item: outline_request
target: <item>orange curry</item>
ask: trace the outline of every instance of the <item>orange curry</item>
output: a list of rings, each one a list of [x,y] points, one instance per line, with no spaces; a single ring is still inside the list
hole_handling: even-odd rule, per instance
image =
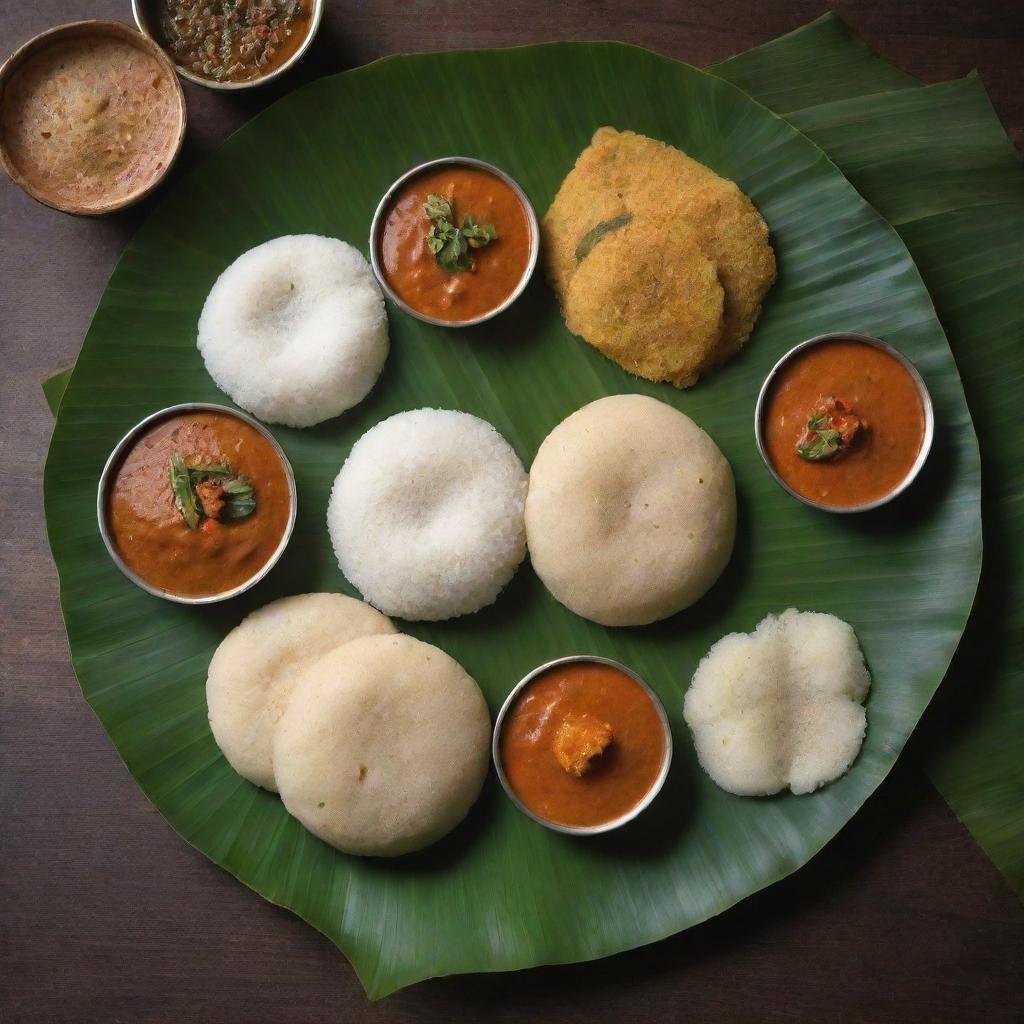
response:
[[[532,240],[530,223],[522,203],[512,188],[492,173],[470,166],[451,165],[431,170],[412,179],[398,192],[385,218],[379,244],[381,264],[388,284],[409,307],[427,316],[454,323],[472,320],[496,309],[518,288],[530,261]],[[468,214],[476,224],[492,225],[497,237],[481,248],[471,250],[472,269],[447,272],[426,244],[431,222],[424,210],[430,195],[442,196],[452,205],[454,225],[462,226]]]
[[[525,686],[504,719],[499,744],[502,769],[513,792],[536,815],[554,823],[574,827],[594,826],[611,822],[630,812],[650,791],[660,774],[667,751],[662,717],[643,686],[616,667],[594,662],[572,662],[547,670]]]
[[[136,440],[119,465],[107,496],[107,522],[115,548],[129,568],[151,586],[182,597],[205,597],[222,593],[249,581],[274,555],[287,528],[291,512],[289,482],[282,460],[268,440],[248,423],[227,413],[199,411],[173,415],[154,424]],[[179,454],[187,467],[226,465],[249,484],[255,507],[242,518],[232,519],[217,480],[200,480],[195,487],[199,517],[196,529],[187,525],[171,484],[171,459]]]
[[[830,507],[851,508],[870,503],[889,495],[907,476],[917,460],[925,435],[925,414],[916,382],[904,366],[887,351],[854,339],[836,339],[804,349],[780,370],[769,394],[762,424],[768,457],[778,474],[798,494]]]

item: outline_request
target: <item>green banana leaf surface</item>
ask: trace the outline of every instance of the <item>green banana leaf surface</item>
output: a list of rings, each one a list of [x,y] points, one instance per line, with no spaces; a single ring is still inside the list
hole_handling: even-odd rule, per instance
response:
[[[979,456],[960,380],[928,291],[903,243],[814,143],[723,79],[632,47],[615,44],[560,44],[514,50],[398,57],[305,86],[258,116],[170,191],[125,251],[103,297],[60,405],[45,475],[46,512],[74,665],[84,692],[142,789],[183,837],[259,893],[301,915],[344,950],[373,997],[430,976],[584,960],[647,943],[695,924],[802,866],[846,823],[889,771],[946,672],[970,612],[981,561]],[[467,821],[435,848],[394,862],[346,857],[307,834],[274,797],[237,777],[220,754],[207,726],[204,684],[209,657],[223,635],[253,608],[284,593],[349,589],[332,556],[323,520],[330,486],[351,445],[370,426],[396,411],[427,405],[464,409],[494,422],[528,465],[546,432],[577,407],[608,393],[646,393],[679,407],[709,431],[734,466],[741,511],[736,552],[723,578],[695,608],[650,628],[615,631],[583,621],[554,602],[526,564],[492,609],[447,623],[402,625],[457,657],[479,682],[494,710],[519,677],[538,663],[569,652],[608,655],[632,665],[659,691],[672,719],[677,754],[665,791],[633,827],[587,842],[547,831],[516,812],[491,780]],[[229,604],[198,609],[169,604],[135,589],[106,558],[92,513],[99,471],[115,442],[146,413],[185,400],[226,401],[206,374],[194,345],[198,312],[217,275],[243,250],[279,234],[312,231],[363,244],[380,193],[410,164],[449,152],[491,159],[518,178],[541,213],[594,130],[607,123],[667,140],[739,183],[765,214],[781,271],[749,347],[734,362],[686,393],[636,380],[567,333],[552,296],[539,278],[510,313],[480,328],[455,332],[425,326],[391,309],[392,353],[377,388],[351,413],[307,431],[274,428],[296,471],[300,503],[295,535],[284,559],[258,588]],[[717,638],[791,606],[833,612],[854,625],[873,675],[865,748],[847,776],[813,796],[746,800],[719,791],[699,769],[679,709],[695,664]],[[916,362],[931,389],[939,429],[926,473],[904,499],[877,513],[847,518],[818,513],[793,501],[772,481],[757,456],[752,429],[754,401],[767,370],[796,341],[829,330],[857,330],[886,338]],[[435,116],[438,93],[448,96],[447,117]]]
[[[939,790],[1018,893],[1024,895],[1024,695],[1024,460],[1019,456],[1024,437],[1020,398],[1024,384],[1024,168],[976,76],[927,87],[894,69],[867,48],[836,16],[827,16],[793,33],[723,63],[712,69],[784,115],[826,151],[873,206],[893,224],[906,243],[932,293],[960,369],[984,458],[983,519],[988,555],[971,623],[930,719],[928,772]]]

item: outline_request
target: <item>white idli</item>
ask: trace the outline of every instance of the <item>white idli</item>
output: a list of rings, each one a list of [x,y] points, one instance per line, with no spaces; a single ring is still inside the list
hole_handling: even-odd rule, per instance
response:
[[[648,624],[674,614],[700,598],[718,578],[733,550],[736,516],[734,481],[728,462],[710,437],[685,415],[655,399],[638,395],[617,395],[589,403],[558,425],[542,443],[531,469],[525,519],[532,566],[554,597],[576,614],[609,627]]]
[[[394,415],[373,427],[355,443],[334,484],[327,515],[331,539],[343,574],[371,604],[387,614],[410,620],[441,620],[475,611],[494,602],[525,556],[524,502],[528,479],[515,451],[488,422],[461,411],[421,409]]]
[[[405,635],[364,637],[323,656],[306,671],[274,735],[274,763],[278,788],[287,810],[316,835],[346,853],[393,857],[416,850],[441,838],[461,821],[478,796],[489,765],[490,725],[487,705],[476,683],[455,660],[437,648]]]
[[[272,737],[299,675],[318,657],[356,638],[374,634],[390,634],[396,631],[389,619],[362,601],[334,593],[312,593],[277,599],[250,614],[226,636],[217,649],[210,664],[206,689],[210,724],[216,742],[234,769],[242,776],[270,791],[275,789],[272,759]]]
[[[866,714],[863,704],[871,682],[854,630],[836,616],[790,609],[779,616],[767,615],[751,634],[731,633],[713,645],[698,667],[684,701],[684,717],[692,731],[699,760],[714,782],[725,790],[740,795],[770,795],[788,787],[796,794],[809,793],[844,774],[858,755],[866,731]]]
[[[361,401],[375,384],[388,355],[388,326],[383,297],[367,261],[351,244],[319,235],[290,235],[273,239],[243,253],[221,274],[208,295],[199,320],[198,347],[216,384],[243,408],[264,421],[296,427],[307,427],[338,415]]]

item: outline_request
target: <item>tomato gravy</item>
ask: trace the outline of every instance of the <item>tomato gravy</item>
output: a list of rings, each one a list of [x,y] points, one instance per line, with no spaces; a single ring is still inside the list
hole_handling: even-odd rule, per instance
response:
[[[914,467],[925,438],[925,411],[916,381],[902,363],[886,350],[856,339],[834,339],[804,349],[781,368],[771,386],[761,424],[768,458],[780,477],[799,495],[833,508],[853,508],[883,499],[901,484]],[[840,399],[864,425],[850,447],[833,458],[811,461],[798,454],[798,446],[808,426],[808,420],[824,395]]]
[[[289,480],[284,463],[272,444],[250,424],[225,412],[198,411],[172,415],[152,425],[136,439],[116,469],[106,497],[106,520],[114,547],[128,568],[154,588],[183,597],[207,597],[223,593],[246,583],[275,555],[292,517]],[[198,530],[188,527],[176,502],[170,479],[170,459],[178,452],[188,466],[229,463],[233,472],[245,475],[254,487],[256,509],[244,518],[222,521],[204,519]]]
[[[379,240],[379,253],[384,276],[391,288],[409,307],[431,318],[456,323],[477,319],[501,306],[518,288],[530,265],[533,241],[530,222],[521,200],[509,185],[492,173],[472,166],[455,164],[429,170],[411,179],[399,190],[386,214]],[[474,268],[447,273],[426,244],[431,223],[423,209],[431,193],[445,197],[453,206],[455,223],[460,226],[468,213],[479,224],[492,224],[498,237],[485,246],[472,251]]]
[[[663,719],[650,695],[636,680],[618,668],[597,662],[581,661],[554,666],[526,684],[505,716],[499,739],[500,762],[508,784],[522,803],[540,818],[565,826],[582,827],[602,825],[624,816],[646,797],[661,775],[667,752]],[[582,775],[567,770],[557,754],[560,733],[566,724],[574,725],[582,720],[595,724],[610,741]]]

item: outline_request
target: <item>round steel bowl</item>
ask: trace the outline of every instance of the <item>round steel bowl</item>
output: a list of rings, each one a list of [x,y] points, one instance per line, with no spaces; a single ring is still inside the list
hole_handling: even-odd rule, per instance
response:
[[[0,163],[10,178],[30,196],[43,204],[62,211],[82,216],[100,216],[135,204],[150,194],[163,182],[179,155],[184,138],[187,118],[184,94],[174,73],[175,67],[163,50],[149,37],[120,22],[89,20],[64,24],[45,31],[29,40],[0,65],[0,106],[8,82],[27,59],[55,44],[76,39],[111,38],[126,42],[155,59],[167,75],[175,90],[179,115],[176,138],[170,158],[156,176],[127,195],[98,206],[89,206],[62,202],[39,183],[29,179],[19,171],[8,153],[2,132],[0,132]]]
[[[419,320],[433,325],[456,328],[470,327],[492,319],[507,310],[525,290],[535,270],[540,251],[540,231],[536,212],[521,186],[509,175],[494,165],[472,157],[452,156],[431,160],[413,167],[398,178],[386,191],[380,201],[372,219],[369,242],[371,264],[375,275],[386,296],[407,314]],[[453,321],[431,317],[414,309],[398,296],[387,280],[380,262],[379,244],[385,216],[395,196],[407,182],[431,169],[448,165],[473,167],[491,173],[510,187],[523,206],[530,226],[531,240],[530,257],[518,286],[499,306],[473,319]]]
[[[97,517],[101,536],[110,557],[123,574],[140,588],[153,595],[179,604],[198,605],[214,603],[230,599],[250,589],[268,574],[283,553],[292,536],[297,512],[297,496],[294,474],[290,462],[277,441],[265,426],[247,414],[231,408],[209,403],[182,403],[158,411],[146,417],[129,431],[114,448],[101,473],[97,494]],[[287,527],[275,552],[253,576],[233,589],[218,594],[198,597],[182,596],[154,587],[135,573],[123,560],[116,549],[107,524],[106,497],[117,468],[125,454],[143,432],[158,421],[170,416],[187,412],[217,412],[237,418],[254,428],[270,443],[283,465],[289,488],[290,512]]]
[[[874,337],[848,332],[838,332],[816,336],[795,346],[779,359],[767,376],[760,390],[755,409],[754,423],[757,448],[766,467],[778,484],[792,496],[808,506],[831,513],[845,514],[869,511],[889,503],[909,488],[919,474],[930,453],[934,436],[934,412],[932,400],[926,384],[914,364],[888,343]],[[864,343],[883,350],[895,358],[907,371],[915,383],[923,408],[925,423],[921,447],[914,464],[900,483],[891,491],[877,500],[853,506],[829,506],[798,493],[778,473],[768,454],[764,437],[764,417],[772,384],[782,368],[807,348],[838,340],[850,340]]]
[[[263,85],[283,75],[299,61],[309,49],[320,26],[326,0],[312,0],[312,5],[309,29],[306,36],[291,57],[277,69],[253,79],[240,82],[219,82],[197,75],[191,71],[180,66],[168,55],[174,68],[179,76],[202,87],[220,91],[238,91]],[[132,13],[139,30],[159,45],[157,36],[145,9],[146,5],[145,0],[132,0]]]
[[[498,778],[507,795],[524,814],[542,826],[561,833],[579,836],[597,835],[618,829],[638,817],[654,800],[662,788],[667,777],[673,756],[673,741],[668,717],[658,696],[640,676],[622,663],[604,657],[587,655],[572,655],[549,661],[537,667],[520,680],[507,696],[495,720],[492,742],[492,756]],[[503,769],[500,750],[500,738],[505,718],[521,691],[540,675],[559,666],[578,662],[594,663],[613,667],[623,672],[639,684],[648,695],[661,720],[665,744],[663,762],[658,776],[643,799],[622,816],[601,824],[590,826],[567,826],[541,817],[522,802],[512,788]]]

